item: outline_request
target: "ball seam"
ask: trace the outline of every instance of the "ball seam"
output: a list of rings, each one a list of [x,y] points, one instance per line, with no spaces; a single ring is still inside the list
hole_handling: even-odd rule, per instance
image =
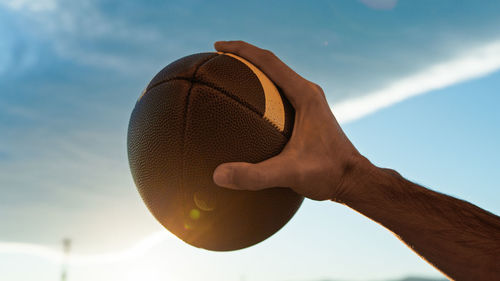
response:
[[[186,81],[191,83],[188,93],[188,96],[193,85],[194,84],[200,84],[208,87],[222,93],[227,96],[236,101],[265,120],[270,125],[275,129],[282,135],[288,138],[286,134],[285,135],[286,127],[283,132],[279,130],[280,129],[267,118],[262,115],[257,109],[250,104],[240,99],[240,98],[221,87],[217,86],[214,84],[205,81],[192,78],[177,77],[175,78],[171,78],[161,82],[153,86],[149,91],[153,89],[158,86],[160,86],[171,81],[181,80]]]
[[[180,191],[179,191],[185,202],[189,202],[186,200],[187,195],[184,191],[186,190],[183,185],[184,181],[185,165],[185,150],[186,134],[187,120],[187,116],[189,105],[189,100],[194,83],[192,81],[191,84],[186,95],[186,101],[183,116],[183,128],[182,139],[183,137],[182,145],[182,149],[181,153],[182,157],[181,178]],[[194,78],[199,68],[209,61],[218,56],[211,56],[200,63],[195,69],[193,73],[192,78]],[[186,216],[186,208],[183,207],[182,213]],[[163,83],[158,84],[158,85],[168,82],[163,80]]]

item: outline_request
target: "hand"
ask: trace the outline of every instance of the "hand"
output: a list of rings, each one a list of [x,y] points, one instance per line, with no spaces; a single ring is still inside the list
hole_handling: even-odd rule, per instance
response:
[[[281,89],[296,111],[294,127],[290,140],[279,155],[256,164],[241,162],[225,163],[218,166],[214,171],[213,180],[218,185],[227,188],[245,190],[259,190],[271,187],[287,187],[304,196],[316,200],[333,200],[341,202],[350,191],[346,190],[351,185],[341,185],[349,171],[363,158],[347,138],[339,125],[330,109],[323,91],[320,86],[305,79],[295,72],[270,51],[262,49],[242,41],[218,41],[213,45],[217,51],[233,53],[250,61],[268,76]]]
[[[392,232],[413,250],[450,278],[458,280],[497,280],[500,273],[498,262],[500,258],[499,236],[500,218],[469,203],[425,188],[406,180],[394,170],[377,168],[358,152],[345,135],[335,118],[320,87],[297,74],[271,52],[241,41],[215,42],[214,48],[219,51],[233,53],[250,61],[266,74],[280,88],[296,110],[294,127],[291,138],[280,154],[256,164],[240,162],[220,164],[214,171],[213,179],[216,184],[232,189],[251,190],[258,190],[271,187],[288,187],[300,194],[315,200],[333,200],[344,204],[382,225]]]

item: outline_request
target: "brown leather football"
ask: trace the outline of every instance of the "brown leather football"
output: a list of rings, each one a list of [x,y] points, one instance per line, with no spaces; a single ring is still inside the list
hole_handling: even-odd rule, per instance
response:
[[[290,220],[302,203],[303,197],[285,187],[276,187],[261,191],[239,191],[226,189],[218,186],[212,180],[213,171],[221,163],[237,161],[256,163],[276,155],[283,149],[291,135],[294,119],[294,109],[268,77],[248,61],[233,54],[208,52],[190,55],[173,62],[160,71],[151,81],[137,102],[131,116],[128,131],[128,153],[130,168],[140,195],[151,212],[162,225],[181,239],[194,246],[217,251],[237,250],[259,243],[275,233]]]

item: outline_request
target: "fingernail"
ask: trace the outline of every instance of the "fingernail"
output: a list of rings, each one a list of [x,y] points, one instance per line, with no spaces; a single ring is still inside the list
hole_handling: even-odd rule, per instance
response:
[[[229,173],[230,173],[228,169],[223,167],[217,167],[214,173],[213,179],[216,184],[220,186],[227,187],[231,184],[230,181]]]

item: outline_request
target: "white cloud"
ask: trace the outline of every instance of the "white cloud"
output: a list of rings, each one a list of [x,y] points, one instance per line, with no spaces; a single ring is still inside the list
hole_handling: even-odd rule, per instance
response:
[[[394,82],[385,87],[362,96],[350,99],[331,106],[339,122],[344,123],[356,120],[374,112],[415,96],[427,93],[433,90],[439,89],[471,79],[486,75],[496,70],[500,69],[500,40],[499,40],[468,51],[457,57],[448,61],[436,64],[407,77]]]
[[[59,57],[85,65],[95,66],[128,73],[134,68],[137,72],[148,68],[150,62],[139,59],[130,54],[118,54],[114,51],[108,51],[94,47],[98,45],[115,44],[126,42],[127,46],[132,45],[136,42],[141,42],[146,46],[159,46],[157,40],[164,39],[164,34],[156,30],[142,28],[115,17],[110,17],[106,15],[96,6],[96,2],[91,0],[71,1],[45,0],[0,0],[0,7],[15,12],[18,17],[22,18],[24,23],[29,23],[29,28],[26,32],[41,40],[45,40]],[[13,54],[7,54],[2,55],[7,59]]]
[[[57,4],[55,0],[0,0],[0,5],[4,5],[13,10],[28,10],[33,12],[50,11],[55,10],[57,6]]]

